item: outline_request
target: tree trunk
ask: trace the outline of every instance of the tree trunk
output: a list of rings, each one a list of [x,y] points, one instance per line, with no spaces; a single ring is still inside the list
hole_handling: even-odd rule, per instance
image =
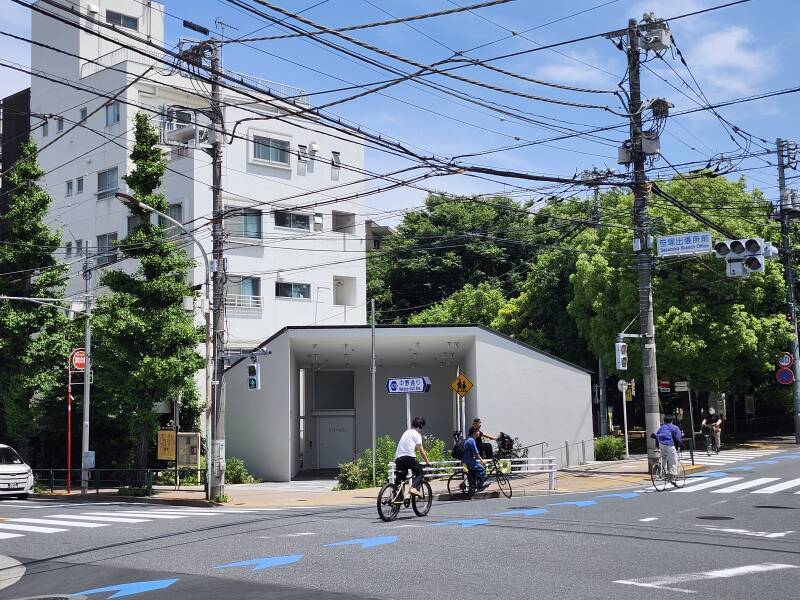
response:
[[[149,450],[149,427],[147,422],[143,421],[139,426],[139,437],[137,442],[137,446],[135,460],[136,478],[140,486],[144,486],[147,478],[146,473]]]

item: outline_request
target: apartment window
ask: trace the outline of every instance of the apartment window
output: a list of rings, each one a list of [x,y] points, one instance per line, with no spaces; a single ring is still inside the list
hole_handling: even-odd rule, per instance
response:
[[[356,221],[354,213],[333,211],[332,216],[332,227],[333,231],[349,234],[356,234],[355,227]]]
[[[259,277],[244,276],[242,277],[231,277],[228,285],[229,293],[238,296],[261,297],[261,281]]]
[[[49,125],[48,121],[44,120],[42,124],[41,131],[42,129],[42,135],[43,137],[47,137],[49,132]]]
[[[88,111],[86,107],[80,109],[80,122],[82,122],[86,121],[88,115]]]
[[[65,247],[65,254],[66,258],[70,258],[72,255],[72,242],[66,242]]]
[[[314,216],[314,232],[322,232],[324,225],[323,215],[320,213],[316,213]]]
[[[113,11],[107,9],[106,14],[106,22],[110,24],[134,30],[138,30],[138,18]]]
[[[333,277],[333,294],[334,304],[340,306],[356,306],[356,278],[352,277],[338,276]]]
[[[66,190],[65,195],[68,196],[72,196],[73,192],[73,182],[72,180],[68,180],[67,182],[66,180]]]
[[[257,136],[253,136],[253,157],[255,160],[264,161],[289,165],[290,161],[289,156],[290,144],[288,141],[265,137]]]
[[[262,219],[260,211],[249,209],[238,210],[226,219],[226,229],[232,236],[257,239],[261,239],[262,235]]]
[[[276,297],[298,299],[311,299],[311,285],[306,283],[295,283],[276,281],[275,288],[275,293]]]
[[[129,215],[127,218],[127,231],[129,235],[146,222],[145,218],[140,215]]]
[[[120,122],[120,106],[119,102],[113,102],[105,106],[106,116],[106,126],[111,126]]]
[[[331,167],[331,180],[335,181],[339,181],[340,178],[341,160],[340,152],[336,152],[332,152]]]
[[[113,232],[97,236],[97,262],[98,266],[106,265],[114,261],[117,256],[117,232]]]
[[[290,212],[286,211],[276,211],[275,216],[275,226],[279,227],[304,230],[308,231],[310,228],[310,215]]]
[[[57,117],[56,119],[57,127],[57,131],[59,132],[63,131],[64,127],[64,122],[63,117]]]
[[[79,194],[83,192],[84,190],[84,180],[83,176],[76,178],[76,193]]]
[[[114,196],[118,189],[118,167],[114,167],[97,173],[97,198],[100,199],[109,198]]]
[[[159,215],[159,227],[163,228],[166,237],[173,237],[180,234],[179,228]],[[166,211],[167,215],[180,223],[183,223],[183,208],[181,203],[175,203],[169,205]]]
[[[78,239],[75,243],[75,256],[79,256],[83,255],[83,241],[82,239]]]

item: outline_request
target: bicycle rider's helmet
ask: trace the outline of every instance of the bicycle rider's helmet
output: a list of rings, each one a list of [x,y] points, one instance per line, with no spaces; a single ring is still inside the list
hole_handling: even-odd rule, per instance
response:
[[[424,418],[422,417],[415,417],[412,422],[412,427],[414,428],[421,429],[425,426],[426,422]]]

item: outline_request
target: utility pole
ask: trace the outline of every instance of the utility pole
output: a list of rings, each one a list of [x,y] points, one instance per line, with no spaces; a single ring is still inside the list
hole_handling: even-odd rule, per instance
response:
[[[644,397],[646,436],[649,466],[657,461],[654,441],[650,436],[660,427],[660,418],[657,377],[655,334],[652,295],[652,259],[649,222],[647,208],[650,192],[645,171],[645,154],[643,150],[643,140],[642,107],[640,80],[639,27],[636,19],[630,19],[627,27],[628,53],[630,138],[633,167],[633,187],[634,197],[633,220],[633,241],[638,279],[638,291],[639,295],[643,393]]]
[[[84,296],[85,306],[85,340],[84,344],[85,354],[84,384],[82,436],[81,485],[81,495],[88,494],[89,472],[86,461],[90,446],[90,407],[91,385],[92,353],[91,344],[91,328],[92,296],[90,292],[92,273],[90,266],[89,247],[87,242],[83,267],[83,276],[85,283],[85,292]]]
[[[795,211],[790,200],[790,194],[786,186],[785,170],[792,162],[790,143],[779,138],[776,143],[780,199],[781,238],[782,244],[781,253],[783,257],[784,269],[784,274],[787,290],[787,302],[788,314],[791,320],[793,332],[790,350],[793,357],[793,363],[792,367],[794,375],[793,392],[793,412],[796,444],[800,444],[800,350],[798,338],[797,313],[795,299],[795,277],[793,265],[793,253],[790,239],[791,219]]]
[[[225,363],[224,357],[225,347],[225,266],[223,241],[222,165],[224,118],[219,87],[220,68],[219,45],[212,41],[207,43],[211,56],[211,88],[212,104],[211,108],[212,136],[212,258],[216,267],[213,271],[213,340],[214,372],[212,384],[212,425],[214,466],[209,484],[209,498],[214,499],[224,496],[225,470],[225,402],[223,382]]]

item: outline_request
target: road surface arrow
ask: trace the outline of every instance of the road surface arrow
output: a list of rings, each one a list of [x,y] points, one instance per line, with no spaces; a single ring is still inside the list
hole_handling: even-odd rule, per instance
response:
[[[566,506],[585,507],[595,505],[598,503],[592,500],[585,500],[587,501],[582,501],[562,502],[550,504],[552,506]]]
[[[434,523],[430,526],[438,526],[459,525],[463,528],[467,528],[476,526],[481,525],[488,524],[490,520],[483,518],[477,519],[460,519]]]
[[[630,499],[638,497],[640,493],[632,492],[625,493],[619,493],[609,494],[598,496],[598,498],[613,498]]]
[[[136,595],[141,593],[165,589],[180,580],[176,578],[174,579],[168,579],[147,581],[126,583],[99,588],[89,589],[72,595],[79,596],[85,596],[113,592],[117,592],[112,595],[108,596],[108,600]]]
[[[496,513],[496,516],[516,516],[520,515],[525,516],[535,516],[547,513],[549,511],[544,508],[534,508],[530,509],[516,509],[499,513]]]
[[[271,557],[267,557],[235,562],[217,566],[213,568],[218,569],[252,567],[254,571],[291,564],[300,561],[304,555],[286,555],[288,556]]]
[[[331,544],[328,544],[324,547],[334,547],[354,545],[360,545],[364,549],[370,548],[382,545],[393,544],[398,540],[398,536],[380,536],[382,537],[363,538],[348,540]]]

